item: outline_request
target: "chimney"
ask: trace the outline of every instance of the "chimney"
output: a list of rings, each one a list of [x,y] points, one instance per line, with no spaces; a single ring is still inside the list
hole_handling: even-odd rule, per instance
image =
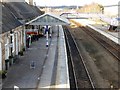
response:
[[[29,4],[32,5],[33,5],[33,0],[29,0]]]

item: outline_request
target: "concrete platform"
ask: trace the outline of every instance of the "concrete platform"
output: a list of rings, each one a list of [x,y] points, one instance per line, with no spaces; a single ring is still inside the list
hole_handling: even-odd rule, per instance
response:
[[[49,89],[52,88],[61,88],[68,89],[70,88],[69,79],[68,67],[67,60],[67,55],[66,50],[65,39],[63,31],[62,26],[59,26],[59,38],[58,35],[58,28],[57,26],[53,26],[53,32],[51,40],[49,37],[49,47],[46,47],[46,38],[44,37],[40,38],[39,41],[33,42],[29,48],[24,52],[24,56],[20,56],[19,60],[12,66],[11,66],[9,70],[8,69],[7,77],[3,82],[3,88],[12,88],[15,86],[19,87],[20,88],[24,88],[32,90],[40,90],[43,88]],[[33,61],[35,62],[35,68],[30,68],[30,62]]]
[[[59,37],[58,34],[54,34],[53,37],[52,42],[51,40],[51,44],[49,48],[48,54],[44,67],[43,72],[40,78],[40,81],[38,85],[38,89],[39,90],[39,88],[62,88],[66,89],[70,88],[69,83],[69,75],[68,71],[67,56],[66,50],[65,39],[62,27],[63,26],[59,26]],[[56,26],[55,28],[56,32],[58,29]]]
[[[108,38],[117,44],[119,44],[120,46],[120,37],[119,35],[120,31],[119,33],[117,32],[106,32],[106,31],[108,27],[109,26],[105,26],[97,25],[96,22],[85,19],[73,19],[73,20],[82,24],[85,26],[87,26],[95,30]]]

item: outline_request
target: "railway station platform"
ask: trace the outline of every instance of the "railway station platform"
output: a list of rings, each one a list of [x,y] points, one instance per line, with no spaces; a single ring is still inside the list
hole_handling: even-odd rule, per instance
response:
[[[49,47],[46,47],[46,37],[43,37],[39,38],[39,40],[32,43],[30,47],[24,52],[24,56],[20,56],[18,61],[11,67],[10,68],[7,73],[7,77],[4,81],[3,79],[3,86],[2,84],[3,90],[5,89],[3,88],[8,88],[8,90],[11,88],[14,88],[14,86],[18,86],[17,87],[22,89],[23,88],[33,90],[40,90],[43,88],[48,88],[46,89],[55,88],[64,88],[64,90],[67,89],[67,90],[70,89],[69,78],[68,68],[67,57],[66,47],[65,43],[65,39],[63,29],[61,25],[59,25],[59,33],[58,30],[58,26],[53,26],[53,31],[52,38],[49,38]],[[34,62],[34,68],[31,68],[30,63],[33,62]]]
[[[87,19],[72,19],[75,21],[80,23],[85,26],[87,26],[93,29],[101,34],[105,36],[117,44],[119,44],[120,46],[120,39],[119,34],[120,32],[109,32],[108,30],[108,26],[104,26],[99,24],[100,25],[96,24],[96,22],[95,21],[91,21]]]

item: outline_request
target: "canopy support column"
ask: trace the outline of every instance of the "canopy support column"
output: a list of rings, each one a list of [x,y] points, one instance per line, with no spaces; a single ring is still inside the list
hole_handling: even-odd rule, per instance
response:
[[[49,45],[48,38],[48,25],[46,25],[46,31],[45,29],[46,35],[46,47],[50,46]]]
[[[26,51],[26,26],[24,25],[23,29],[24,27],[24,47]]]
[[[0,42],[0,70],[2,70],[2,42]]]
[[[58,38],[59,36],[59,25],[57,26],[58,32]]]

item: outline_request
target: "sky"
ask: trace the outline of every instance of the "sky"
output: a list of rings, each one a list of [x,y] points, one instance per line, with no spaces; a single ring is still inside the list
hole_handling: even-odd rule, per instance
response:
[[[66,6],[73,5],[77,5],[81,6],[92,3],[93,2],[94,2],[104,5],[111,5],[118,4],[118,3],[120,0],[34,0],[35,3],[36,1],[36,5],[43,6],[55,6],[68,5]]]

